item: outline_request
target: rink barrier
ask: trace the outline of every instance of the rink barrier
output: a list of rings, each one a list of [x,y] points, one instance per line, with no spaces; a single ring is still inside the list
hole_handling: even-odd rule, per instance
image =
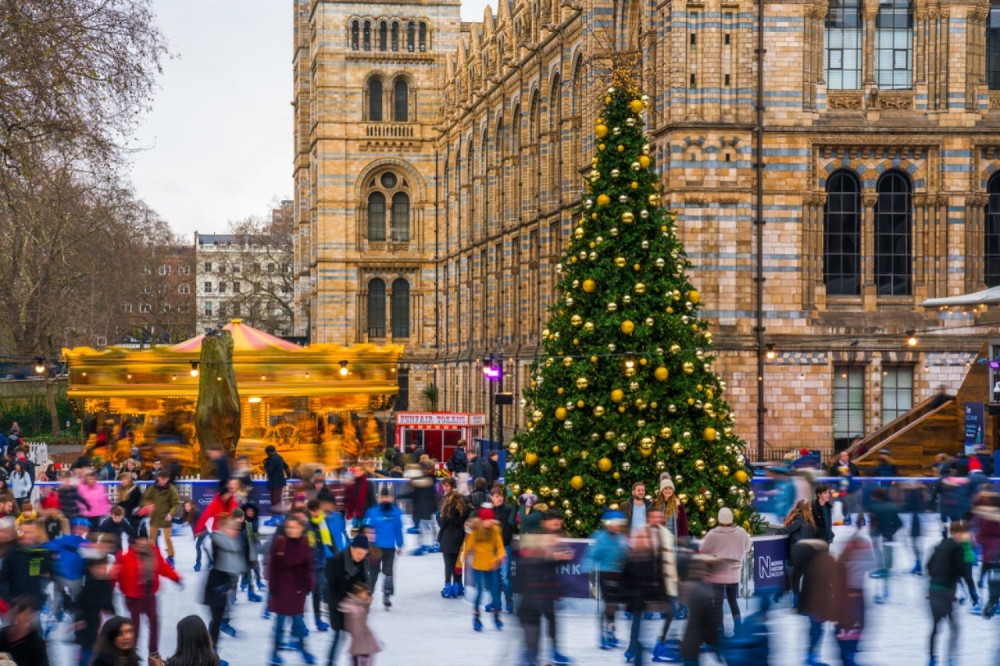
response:
[[[181,500],[192,499],[201,510],[208,506],[219,489],[219,480],[178,477],[174,482]],[[248,500],[257,505],[259,516],[268,516],[272,515],[269,489],[265,478],[252,478],[252,489]],[[376,498],[381,493],[383,488],[388,488],[393,500],[406,494],[401,484],[409,483],[407,479],[395,478],[374,478],[368,480],[373,484]],[[288,481],[283,491],[283,503],[289,504],[305,482],[297,479]],[[109,500],[114,505],[118,500],[118,489],[121,483],[117,481],[99,481],[98,484],[107,488]],[[58,487],[60,482],[35,482],[34,490],[42,496],[47,495],[53,489]],[[143,488],[152,485],[155,481],[141,480],[134,483]]]

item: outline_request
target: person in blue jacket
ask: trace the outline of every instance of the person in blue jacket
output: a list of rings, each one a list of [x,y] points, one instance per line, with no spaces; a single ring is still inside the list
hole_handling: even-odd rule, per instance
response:
[[[334,545],[333,552],[334,554],[348,547],[350,541],[343,512],[337,510],[335,500],[332,494],[319,499],[326,524]]]
[[[615,618],[621,596],[620,590],[622,574],[628,557],[628,537],[625,531],[628,523],[625,514],[619,511],[606,511],[602,516],[603,527],[592,535],[593,542],[586,551],[582,563],[583,571],[596,573],[600,592],[603,600],[603,612],[600,618],[600,649],[611,649],[619,645],[615,633]]]
[[[380,495],[378,504],[368,509],[364,517],[363,524],[374,529],[374,544],[381,552],[379,567],[373,567],[373,589],[380,573],[386,577],[383,586],[383,603],[386,609],[391,607],[391,596],[394,592],[393,566],[396,555],[401,554],[404,541],[403,532],[402,511],[394,504],[390,489],[385,485]]]
[[[44,544],[44,548],[52,552],[51,563],[56,592],[61,596],[68,597],[68,601],[64,602],[67,607],[71,606],[82,588],[85,568],[83,549],[93,547],[93,543],[87,537],[90,530],[90,523],[86,518],[78,517],[71,520],[71,533],[61,535]],[[56,613],[60,612],[62,608],[56,608]]]

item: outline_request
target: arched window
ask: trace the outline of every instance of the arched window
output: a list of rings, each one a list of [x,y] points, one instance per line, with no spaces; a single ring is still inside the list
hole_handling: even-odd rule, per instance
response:
[[[393,338],[408,338],[410,334],[410,327],[409,323],[410,315],[410,287],[408,282],[402,278],[398,278],[392,282],[391,311],[391,318],[392,334]]]
[[[1000,90],[1000,4],[991,3],[987,20],[986,41],[986,74],[987,82],[989,90]]]
[[[371,24],[369,21],[365,21],[363,29],[363,50],[367,51],[371,51]]]
[[[351,50],[358,50],[359,46],[359,22],[356,20],[351,23]]]
[[[875,279],[878,295],[910,295],[912,281],[911,226],[911,192],[909,179],[898,171],[889,171],[882,175],[877,184],[878,199],[875,208]]]
[[[419,52],[426,52],[427,31],[427,27],[425,22],[421,21],[419,24]]]
[[[369,338],[386,338],[386,289],[385,282],[379,278],[375,278],[368,283],[367,306],[367,325]]]
[[[393,120],[397,122],[408,122],[408,85],[405,79],[401,78],[397,78],[394,83],[394,100],[393,109],[394,111]]]
[[[388,27],[386,22],[382,21],[379,26],[379,30],[378,49],[383,52],[387,50],[387,39]]]
[[[988,184],[989,199],[986,208],[985,217],[984,280],[987,287],[1000,286],[1000,173],[993,175]]]
[[[392,196],[392,228],[391,226],[392,240],[395,242],[409,242],[410,238],[410,213],[409,198],[405,192],[398,192]]]
[[[369,80],[368,89],[368,118],[370,121],[379,122],[383,120],[383,85],[380,79],[374,77]]]
[[[386,241],[386,198],[384,194],[376,191],[370,194],[368,200],[368,241]]]
[[[829,90],[856,90],[861,88],[863,32],[863,21],[860,0],[830,0],[825,25],[826,51],[826,79]]]
[[[398,22],[393,22],[391,26],[391,50],[395,52],[399,50],[399,26]]]
[[[860,184],[852,173],[845,171],[835,171],[827,180],[827,199],[824,211],[824,249],[823,262],[824,281],[828,295],[860,295],[861,272],[860,251],[861,228]]]
[[[412,21],[407,24],[407,49],[409,52],[413,52],[415,47],[415,26]]]
[[[912,87],[912,64],[913,14],[910,0],[880,0],[878,13],[876,18],[875,57],[876,81],[880,89],[908,89]]]

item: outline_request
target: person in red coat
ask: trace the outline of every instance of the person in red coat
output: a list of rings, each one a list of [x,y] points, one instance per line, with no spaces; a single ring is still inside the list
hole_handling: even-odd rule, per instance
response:
[[[216,525],[220,523],[216,518],[222,514],[231,515],[234,509],[239,508],[239,503],[236,497],[236,490],[239,484],[238,480],[232,478],[228,483],[225,491],[216,494],[210,503],[201,514],[196,523],[193,530],[195,535],[199,535],[206,531],[209,519],[213,521],[212,530],[214,531]]]
[[[150,547],[146,525],[141,525],[135,538],[131,540],[129,551],[116,554],[117,566],[116,582],[124,597],[135,632],[135,641],[138,646],[141,616],[146,615],[150,633],[148,654],[158,651],[159,626],[156,594],[159,588],[159,577],[166,577],[183,587],[180,576],[163,558],[158,548]]]
[[[313,567],[313,553],[305,533],[306,526],[301,516],[292,513],[283,524],[282,532],[273,539],[270,551],[268,582],[271,592],[268,602],[268,610],[275,614],[276,618],[271,661],[271,666],[280,666],[283,662],[278,653],[278,648],[283,644],[285,624],[290,618],[292,638],[296,641],[295,648],[301,652],[306,664],[315,664],[315,658],[306,648],[304,637],[307,633],[304,617],[305,599],[315,586],[315,577]]]

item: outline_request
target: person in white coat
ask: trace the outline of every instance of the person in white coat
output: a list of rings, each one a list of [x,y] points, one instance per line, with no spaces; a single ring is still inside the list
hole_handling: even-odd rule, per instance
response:
[[[724,506],[718,513],[718,525],[707,533],[698,552],[716,557],[719,561],[706,580],[714,585],[715,597],[714,609],[716,613],[717,623],[721,632],[723,609],[723,597],[727,600],[733,617],[734,631],[740,626],[741,618],[738,603],[738,592],[743,562],[752,545],[749,535],[743,528],[735,525],[732,511]]]

